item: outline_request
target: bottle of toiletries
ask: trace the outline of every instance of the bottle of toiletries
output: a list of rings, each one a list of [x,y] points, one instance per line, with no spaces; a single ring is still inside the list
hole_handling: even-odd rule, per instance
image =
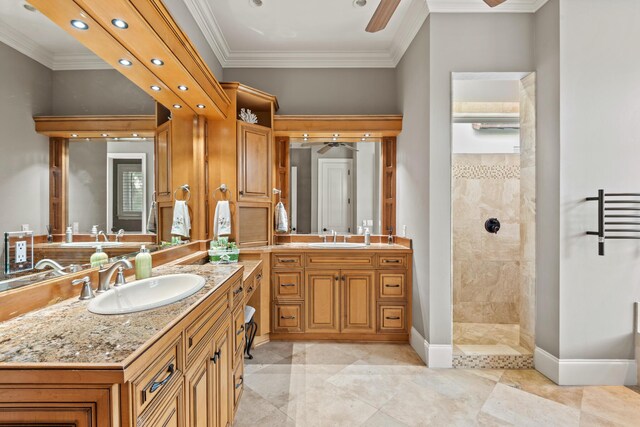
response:
[[[72,243],[73,241],[73,231],[71,226],[70,226],[66,228],[65,238],[65,242],[68,243]]]
[[[149,250],[143,244],[135,258],[135,274],[136,280],[145,279],[151,277],[152,273],[152,258]]]
[[[108,262],[108,255],[102,250],[102,246],[98,245],[94,254],[91,255],[90,260],[91,267],[100,267]]]
[[[371,243],[371,236],[370,231],[368,227],[366,227],[364,231],[364,242],[366,246],[369,246]]]

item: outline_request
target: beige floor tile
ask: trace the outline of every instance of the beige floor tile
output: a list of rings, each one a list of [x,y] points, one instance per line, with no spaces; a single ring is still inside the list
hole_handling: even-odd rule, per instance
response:
[[[312,388],[324,385],[330,375],[326,374],[276,374],[258,372],[250,375],[246,375],[245,384],[263,398],[279,409],[292,400],[302,395]]]
[[[495,381],[474,374],[468,370],[450,369],[444,369],[440,370],[429,370],[425,374],[416,376],[413,382],[422,387],[435,391],[443,396],[463,402],[465,406],[471,410],[478,412],[493,390],[496,385]]]
[[[580,422],[580,427],[619,427],[622,425],[607,420],[591,414],[582,411]]]
[[[308,427],[321,426],[357,426],[362,424],[375,413],[377,409],[354,397],[347,392],[329,383],[320,386],[309,388],[305,393],[295,398],[279,409],[295,421],[296,425]]]
[[[378,411],[363,424],[361,424],[365,427],[403,427],[407,425],[386,414],[380,411]]]
[[[580,417],[580,410],[557,403],[502,384],[497,384],[482,408],[482,411],[499,419],[520,426],[557,426],[566,427],[579,425]]]
[[[582,411],[621,425],[632,426],[636,426],[640,425],[640,395],[629,389],[624,387],[585,387],[584,390],[582,404]]]
[[[581,408],[583,393],[583,387],[558,386],[550,380],[535,370],[506,370],[500,380],[501,383],[556,402],[579,409]]]
[[[480,412],[477,417],[476,422],[477,425],[483,427],[495,427],[510,426],[514,426],[514,424],[508,422],[495,417],[489,414],[482,412]]]
[[[271,404],[249,388],[245,388],[238,409],[236,418],[234,424],[235,427],[256,426],[294,426],[293,421],[277,408]]]
[[[521,353],[510,346],[506,345],[499,344],[497,345],[458,345],[461,351],[466,355],[520,355]]]
[[[344,373],[344,370],[329,379],[329,382],[368,404],[378,409],[380,408],[399,392],[402,391],[406,383],[411,381],[414,377],[413,375],[397,375],[368,373],[362,374],[356,374]]]
[[[501,379],[505,372],[505,370],[501,369],[465,369],[459,368],[459,370],[463,370],[475,375],[483,377],[493,381],[497,382]]]

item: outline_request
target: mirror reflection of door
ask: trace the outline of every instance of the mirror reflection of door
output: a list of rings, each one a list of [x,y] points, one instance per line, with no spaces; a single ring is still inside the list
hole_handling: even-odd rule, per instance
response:
[[[318,230],[329,231],[333,230],[340,233],[350,233],[353,227],[352,222],[353,218],[351,201],[353,189],[352,163],[352,159],[318,159],[318,205],[320,208],[318,211]]]
[[[121,229],[127,232],[135,232],[139,233],[144,231],[146,215],[146,155],[142,153],[109,153],[108,160],[109,179],[108,186],[108,229],[114,233]]]

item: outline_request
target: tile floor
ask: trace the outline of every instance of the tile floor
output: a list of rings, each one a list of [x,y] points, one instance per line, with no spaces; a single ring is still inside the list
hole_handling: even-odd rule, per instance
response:
[[[245,360],[245,388],[237,414],[235,426],[373,426],[553,426],[640,426],[640,393],[634,389],[623,387],[559,387],[534,370],[511,370],[427,369],[410,346],[403,344],[365,344],[272,342],[256,348],[253,360]]]
[[[454,366],[472,368],[531,368],[533,364],[533,356],[531,351],[519,345],[520,341],[519,324],[491,324],[454,322],[453,331],[454,338],[453,342]]]

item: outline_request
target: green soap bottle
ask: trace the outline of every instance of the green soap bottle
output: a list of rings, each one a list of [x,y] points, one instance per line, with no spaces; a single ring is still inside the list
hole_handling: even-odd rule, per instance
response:
[[[136,280],[145,279],[151,277],[152,273],[152,258],[149,250],[143,244],[135,258],[135,274]]]
[[[91,254],[90,261],[91,267],[100,267],[108,262],[108,255],[104,252],[102,250],[102,245],[97,245],[95,253]]]

